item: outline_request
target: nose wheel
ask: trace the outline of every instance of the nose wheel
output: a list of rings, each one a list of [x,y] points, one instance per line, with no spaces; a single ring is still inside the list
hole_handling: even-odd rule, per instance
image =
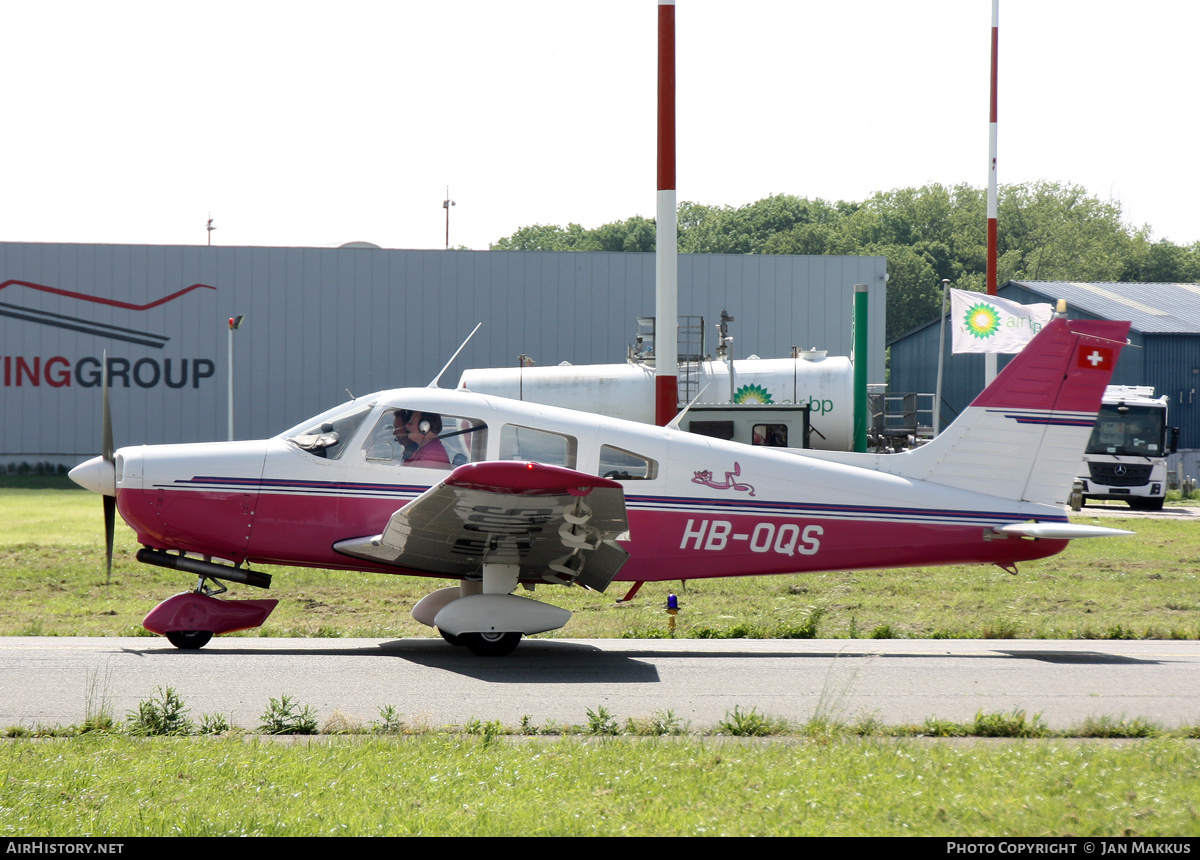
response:
[[[169,642],[176,647],[183,650],[196,650],[201,648],[211,640],[213,633],[209,631],[195,630],[193,631],[172,631],[165,634]]]

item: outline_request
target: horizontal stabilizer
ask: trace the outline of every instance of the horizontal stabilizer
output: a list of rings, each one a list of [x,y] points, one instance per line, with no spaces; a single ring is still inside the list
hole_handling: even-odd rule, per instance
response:
[[[1028,522],[996,527],[996,532],[1012,536],[1069,540],[1098,537],[1123,536],[1136,534],[1128,530],[1069,523],[1040,523]]]

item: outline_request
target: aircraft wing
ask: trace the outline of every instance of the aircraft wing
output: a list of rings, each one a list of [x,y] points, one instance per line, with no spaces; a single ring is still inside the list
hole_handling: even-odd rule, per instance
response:
[[[622,486],[616,481],[560,467],[530,462],[494,461],[463,465],[392,515],[381,534],[339,541],[333,548],[345,554],[416,571],[457,577],[478,575],[484,562],[520,565],[521,578],[558,582],[574,582],[602,592],[629,556],[613,539],[629,529]]]

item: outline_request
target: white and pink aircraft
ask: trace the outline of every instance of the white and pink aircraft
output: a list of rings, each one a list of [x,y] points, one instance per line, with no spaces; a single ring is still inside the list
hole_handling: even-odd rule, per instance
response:
[[[1130,533],[1069,522],[1063,505],[1129,327],[1127,322],[1053,320],[944,433],[923,447],[902,454],[872,455],[756,447],[585,413],[439,388],[397,389],[355,399],[266,441],[126,447],[113,452],[106,399],[104,454],[73,469],[73,480],[105,496],[110,564],[114,507],[138,535],[138,560],[198,575],[196,588],[166,600],[147,615],[143,625],[182,648],[200,648],[215,634],[260,626],[278,601],[220,599],[226,581],[267,588],[271,578],[259,565],[291,565],[458,579],[420,600],[412,616],[480,656],[508,654],[524,636],[561,628],[571,616],[568,611],[513,592],[549,585],[577,585],[603,592],[611,583],[986,562],[1014,572],[1017,562],[1058,554],[1071,539]]]

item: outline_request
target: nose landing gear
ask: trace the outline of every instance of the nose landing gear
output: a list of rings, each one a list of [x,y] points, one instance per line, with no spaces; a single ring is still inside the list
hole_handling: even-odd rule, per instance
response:
[[[224,600],[214,596],[226,592],[225,586],[215,581],[216,588],[206,586],[206,576],[200,576],[195,590],[175,595],[156,606],[142,621],[146,629],[164,636],[177,648],[191,650],[202,648],[214,635],[262,626],[279,601],[275,599],[243,600]]]

